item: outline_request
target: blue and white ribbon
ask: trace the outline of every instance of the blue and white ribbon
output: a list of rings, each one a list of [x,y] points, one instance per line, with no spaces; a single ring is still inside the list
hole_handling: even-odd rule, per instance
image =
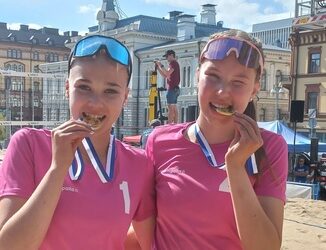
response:
[[[200,130],[200,129],[197,123],[195,123],[195,135],[200,147],[206,158],[211,166],[215,168],[224,169],[225,167],[225,162],[221,163],[217,163],[213,152],[209,144],[204,136]],[[246,160],[246,165],[247,173],[250,175],[257,174],[258,172],[255,156],[253,153],[247,161]]]
[[[69,169],[69,173],[71,180],[75,181],[80,179],[83,173],[84,167],[83,167],[84,165],[82,157],[79,149],[77,148],[76,152],[75,153],[75,158],[74,158],[71,166]]]
[[[114,172],[115,154],[115,136],[111,134],[110,137],[110,141],[107,154],[107,160],[105,168],[104,168],[94,147],[89,137],[82,139],[82,143],[92,164],[100,179],[104,184],[112,180]],[[75,152],[75,157],[69,170],[69,173],[71,180],[75,181],[80,179],[82,175],[84,168],[84,163],[80,152],[77,148],[76,154]]]

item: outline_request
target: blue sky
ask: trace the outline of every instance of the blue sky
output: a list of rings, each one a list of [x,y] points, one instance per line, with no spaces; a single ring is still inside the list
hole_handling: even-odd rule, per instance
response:
[[[251,31],[251,25],[256,23],[286,18],[294,16],[294,10],[295,0],[196,0],[118,0],[120,7],[128,17],[140,14],[159,17],[167,17],[169,11],[176,10],[183,11],[184,13],[198,16],[200,11],[200,5],[208,3],[217,4],[217,21],[224,20],[224,26],[231,28],[239,28],[247,31]],[[6,22],[10,28],[15,29],[21,24],[27,24],[34,28],[47,27],[59,28],[60,32],[74,30],[83,33],[87,31],[89,27],[97,24],[96,18],[96,14],[102,4],[102,0],[0,0],[0,22]]]

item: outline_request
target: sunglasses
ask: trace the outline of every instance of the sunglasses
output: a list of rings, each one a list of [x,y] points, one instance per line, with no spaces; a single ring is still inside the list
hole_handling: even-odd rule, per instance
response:
[[[243,39],[236,37],[225,37],[221,36],[213,39],[208,42],[204,48],[201,54],[200,58],[200,62],[202,62],[204,58],[211,60],[222,60],[228,56],[229,56],[231,52],[234,52],[239,63],[249,68],[257,69],[260,67],[262,71],[264,65],[262,55],[258,48],[253,44]]]
[[[113,38],[99,35],[94,35],[92,36],[88,36],[84,38],[77,42],[70,55],[68,63],[68,74],[69,76],[72,58],[90,57],[96,54],[103,49],[106,51],[108,58],[124,66],[128,67],[128,84],[131,78],[132,70],[132,64],[130,55],[127,47],[117,40]]]

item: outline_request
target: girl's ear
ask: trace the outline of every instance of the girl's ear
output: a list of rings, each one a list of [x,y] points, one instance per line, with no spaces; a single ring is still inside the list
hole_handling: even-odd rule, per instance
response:
[[[251,99],[254,99],[255,97],[258,93],[260,89],[260,82],[258,81],[256,81],[254,85],[253,91],[251,95]]]
[[[65,94],[66,98],[69,98],[69,80],[67,79],[65,83]]]

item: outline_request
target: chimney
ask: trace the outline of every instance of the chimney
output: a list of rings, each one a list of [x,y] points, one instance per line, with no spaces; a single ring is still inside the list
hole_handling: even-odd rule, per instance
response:
[[[184,12],[178,11],[170,11],[169,14],[169,20],[175,21],[179,15],[183,13]]]
[[[7,30],[7,23],[1,22],[0,23],[0,29],[3,29]]]
[[[71,38],[72,37],[78,36],[78,31],[71,31],[70,34]]]
[[[177,40],[180,41],[191,39],[195,38],[195,27],[196,25],[194,17],[196,17],[193,15],[183,14],[178,16],[177,31]]]
[[[215,6],[217,5],[211,4],[204,4],[206,5],[202,5],[202,9],[200,13],[201,17],[201,23],[206,24],[212,25],[216,25],[216,11]]]
[[[29,26],[27,25],[21,24],[20,27],[20,31],[28,31]]]

